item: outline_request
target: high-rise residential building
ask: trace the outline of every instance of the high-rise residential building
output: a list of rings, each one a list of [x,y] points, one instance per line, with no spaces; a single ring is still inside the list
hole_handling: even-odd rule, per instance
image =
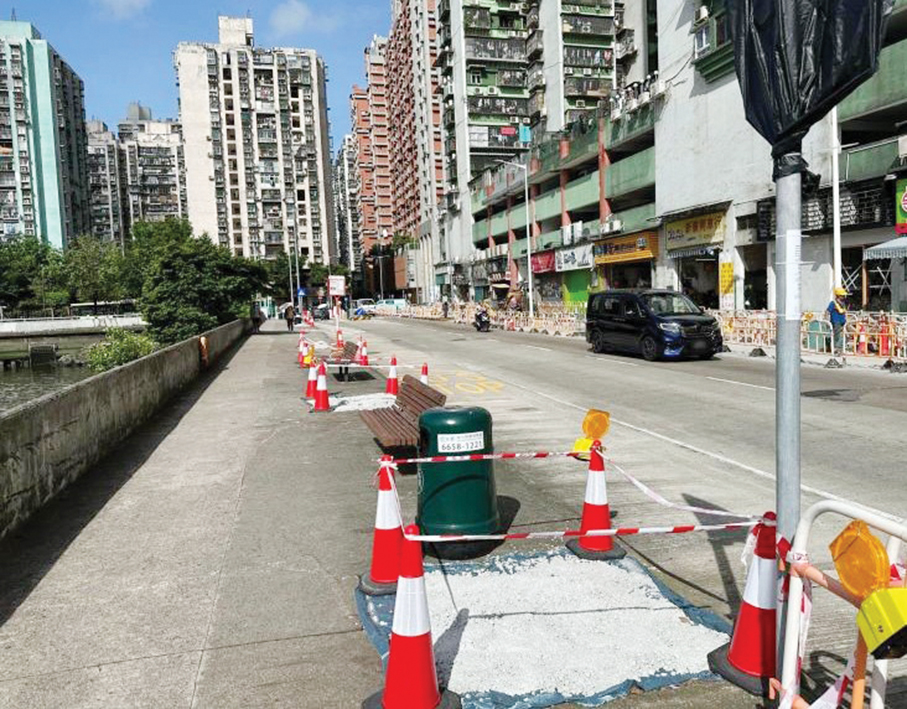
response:
[[[180,117],[185,147],[188,214],[195,230],[240,254],[257,258],[273,258],[280,252],[296,251],[309,262],[329,264],[335,240],[329,128],[327,114],[325,64],[314,50],[289,48],[255,48],[252,19],[219,17],[219,43],[180,43],[174,55],[179,87]]]
[[[162,221],[167,218],[188,219],[184,149],[180,124],[173,120],[154,120],[150,108],[132,103],[127,110],[127,116],[119,123],[118,130],[128,193],[127,206],[130,224],[139,221]]]
[[[31,24],[26,22],[0,22],[0,222],[4,234],[32,234],[57,247],[63,247],[73,238],[90,230],[88,159],[84,109],[84,88],[80,78]]]
[[[388,98],[390,109],[390,158],[392,170],[394,214],[394,232],[408,235],[418,246],[406,261],[415,267],[407,279],[415,284],[414,297],[420,301],[431,301],[437,298],[435,263],[446,258],[437,211],[444,195],[444,165],[441,115],[440,70],[435,66],[438,52],[438,24],[435,0],[397,0],[392,7],[393,17],[387,52]]]
[[[364,52],[369,118],[369,128],[371,135],[371,163],[373,167],[375,221],[376,237],[383,241],[394,234],[394,209],[391,176],[388,95],[388,75],[386,59],[387,47],[387,38],[375,36]]]
[[[88,163],[90,194],[91,224],[91,232],[100,239],[117,243],[122,247],[129,234],[129,214],[126,200],[127,192],[125,177],[125,167],[121,148],[118,139],[101,120],[91,120],[86,123],[88,146]]]
[[[340,263],[348,267],[353,275],[354,282],[361,281],[361,269],[362,255],[360,249],[360,230],[358,206],[358,194],[357,149],[355,137],[351,134],[346,134],[343,139],[341,148],[338,152],[334,165],[333,185],[335,197],[336,224],[338,239],[338,251]]]

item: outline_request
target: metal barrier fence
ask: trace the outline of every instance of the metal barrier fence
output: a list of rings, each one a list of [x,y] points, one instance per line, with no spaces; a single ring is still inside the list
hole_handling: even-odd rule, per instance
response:
[[[854,356],[872,356],[887,359],[907,359],[907,314],[879,312],[849,312],[841,343],[836,343],[830,322],[821,314],[806,312],[801,322],[801,347],[804,352],[820,354]],[[565,337],[583,336],[585,332],[585,303],[565,304],[540,303],[534,318],[530,318],[527,312],[488,308],[488,312],[493,328],[509,331],[532,332]],[[761,310],[742,310],[738,311],[709,311],[720,323],[725,343],[752,346],[774,346],[776,339],[776,312]],[[437,304],[410,306],[402,309],[378,308],[377,315],[406,318],[444,320],[443,305]],[[448,319],[458,324],[469,326],[473,324],[477,307],[477,303],[455,303],[448,306]]]

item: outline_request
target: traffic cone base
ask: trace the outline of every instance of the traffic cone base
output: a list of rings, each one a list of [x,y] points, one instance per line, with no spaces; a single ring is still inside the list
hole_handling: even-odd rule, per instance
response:
[[[359,581],[357,588],[364,594],[370,596],[378,596],[395,594],[397,589],[397,582],[383,583],[375,582],[369,576],[369,574],[363,574],[358,577]]]
[[[462,709],[461,701],[459,696],[443,688],[440,693],[440,698],[439,702],[433,709]],[[361,705],[362,709],[386,709],[383,700],[384,691],[382,690],[373,695],[364,701]]]
[[[578,557],[586,560],[603,561],[616,561],[622,559],[626,556],[626,551],[610,537],[583,537],[569,540],[566,544],[567,549]],[[612,541],[611,549],[605,551],[589,550],[582,547],[581,542],[584,539],[608,539]]]
[[[732,684],[755,696],[764,697],[769,697],[769,677],[763,677],[755,676],[742,672],[732,665],[729,660],[729,655],[731,643],[726,643],[707,655],[708,666],[711,672],[723,678]]]

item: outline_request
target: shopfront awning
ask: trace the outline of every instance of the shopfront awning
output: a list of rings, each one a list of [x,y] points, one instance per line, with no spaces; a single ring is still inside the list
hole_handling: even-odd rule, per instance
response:
[[[907,236],[902,236],[874,246],[864,249],[863,256],[863,260],[902,258],[907,257]]]

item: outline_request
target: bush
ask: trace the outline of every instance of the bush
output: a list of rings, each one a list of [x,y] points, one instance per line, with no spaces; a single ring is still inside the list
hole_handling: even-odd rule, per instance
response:
[[[92,371],[101,372],[111,369],[152,353],[157,349],[157,345],[151,337],[145,334],[137,333],[121,328],[111,328],[106,331],[104,340],[91,346],[87,352],[87,362]]]

